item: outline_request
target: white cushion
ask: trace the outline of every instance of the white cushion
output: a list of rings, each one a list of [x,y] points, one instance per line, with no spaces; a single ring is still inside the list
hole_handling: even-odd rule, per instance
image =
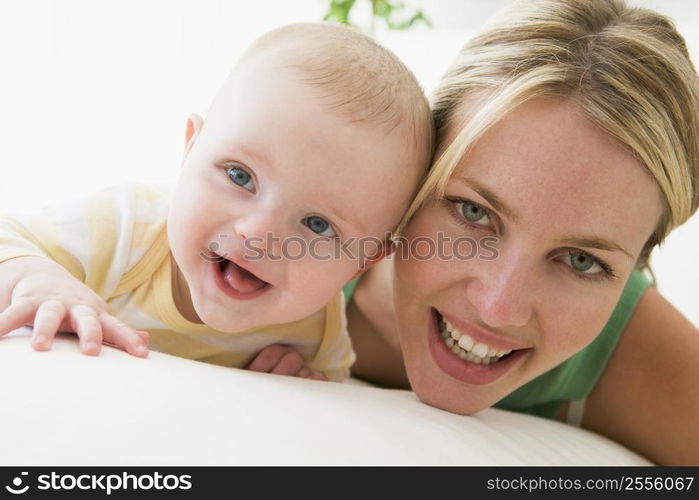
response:
[[[60,334],[50,352],[34,352],[29,345],[30,328],[20,329],[0,339],[0,465],[83,465],[404,464],[514,465],[527,464],[612,464],[645,465],[649,462],[603,437],[557,422],[491,408],[471,417],[459,416],[421,404],[413,393],[352,384],[318,382],[219,367],[152,352],[145,361],[105,346],[98,358],[79,354],[75,335]]]

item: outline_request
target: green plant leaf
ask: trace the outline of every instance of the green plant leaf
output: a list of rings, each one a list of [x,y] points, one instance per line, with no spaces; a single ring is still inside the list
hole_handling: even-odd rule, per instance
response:
[[[405,8],[405,3],[401,1],[381,0],[367,0],[371,2],[372,12],[372,17],[371,30],[373,31],[374,20],[378,19],[383,21],[390,30],[404,30],[413,27],[417,22],[424,22],[427,26],[432,27],[432,23],[422,10],[418,10],[408,19],[404,21],[396,21],[394,15],[402,12]],[[356,0],[330,0],[327,12],[322,20],[336,22],[347,25],[351,25],[349,18],[350,14],[356,3]]]
[[[325,21],[331,21],[349,25],[349,14],[354,5],[356,0],[331,0],[326,13],[323,19]]]

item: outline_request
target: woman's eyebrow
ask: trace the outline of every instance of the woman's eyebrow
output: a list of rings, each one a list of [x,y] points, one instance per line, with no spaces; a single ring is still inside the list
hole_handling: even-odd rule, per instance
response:
[[[594,236],[592,237],[581,237],[573,236],[564,238],[560,241],[564,244],[574,246],[579,246],[598,249],[608,251],[620,251],[627,255],[631,260],[636,260],[634,256],[620,245],[606,238]]]
[[[579,246],[598,249],[608,251],[620,251],[627,255],[630,259],[635,260],[635,257],[631,253],[615,242],[606,238],[595,236],[570,236],[562,239],[561,243],[573,246]],[[462,182],[475,191],[487,201],[498,211],[502,213],[510,219],[516,222],[518,221],[518,216],[494,193],[489,189],[476,181],[466,177],[456,177],[455,179]]]
[[[519,221],[519,217],[494,193],[488,188],[472,179],[464,177],[456,177],[455,179],[462,182],[475,191],[489,203],[499,212],[503,214],[512,221],[517,222]]]

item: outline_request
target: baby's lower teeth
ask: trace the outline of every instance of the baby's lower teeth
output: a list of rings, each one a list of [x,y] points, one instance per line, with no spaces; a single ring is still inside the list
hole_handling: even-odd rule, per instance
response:
[[[497,363],[500,359],[498,356],[490,356],[480,357],[469,351],[467,351],[461,348],[456,341],[447,330],[444,322],[440,319],[439,323],[442,339],[453,354],[457,355],[461,359],[476,364],[488,365]]]

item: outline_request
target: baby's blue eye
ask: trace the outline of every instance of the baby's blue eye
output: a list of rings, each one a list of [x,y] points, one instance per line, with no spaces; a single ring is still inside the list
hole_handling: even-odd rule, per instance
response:
[[[318,216],[310,216],[303,220],[306,226],[314,232],[320,235],[328,237],[333,237],[337,236],[331,225],[324,219]]]
[[[252,177],[247,171],[240,167],[229,167],[225,169],[229,178],[236,184],[250,191],[254,191],[254,186],[252,182]]]

